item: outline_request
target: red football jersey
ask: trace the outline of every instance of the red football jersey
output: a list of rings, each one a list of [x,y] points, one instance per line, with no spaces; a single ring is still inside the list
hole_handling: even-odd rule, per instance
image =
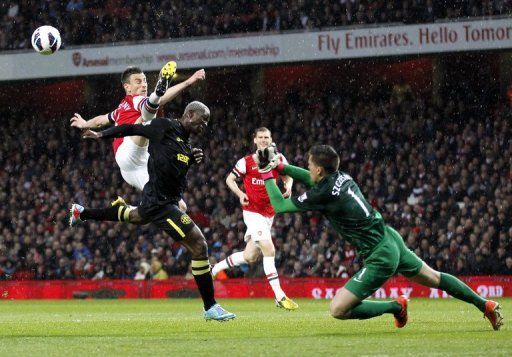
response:
[[[246,156],[238,161],[232,171],[236,176],[243,179],[244,187],[249,200],[249,204],[241,207],[244,210],[258,213],[266,217],[272,217],[275,215],[275,211],[271,205],[264,183],[252,153],[251,155]],[[281,161],[286,164],[287,162],[286,158],[281,154],[279,154]],[[279,177],[279,172],[275,169],[273,171],[274,177]]]
[[[117,125],[130,124],[134,124],[141,115],[142,107],[147,99],[147,97],[138,95],[137,96],[131,95],[127,95],[120,103],[117,109],[110,113],[108,115],[109,120]],[[116,153],[118,148],[122,143],[124,138],[114,138],[113,142],[113,146],[114,154]]]

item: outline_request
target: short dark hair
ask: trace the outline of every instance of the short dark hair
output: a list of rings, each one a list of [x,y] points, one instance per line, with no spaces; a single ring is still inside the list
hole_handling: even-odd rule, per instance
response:
[[[255,129],[253,135],[254,139],[256,137],[258,132],[262,132],[267,131],[270,133],[272,132],[266,127],[259,127]]]
[[[309,154],[312,160],[316,165],[321,167],[325,170],[327,174],[333,173],[338,170],[340,160],[339,156],[333,147],[328,145],[315,145],[309,150]]]
[[[124,84],[129,82],[129,79],[132,74],[138,74],[143,73],[142,69],[138,67],[132,67],[129,67],[124,70],[121,76],[121,83]]]

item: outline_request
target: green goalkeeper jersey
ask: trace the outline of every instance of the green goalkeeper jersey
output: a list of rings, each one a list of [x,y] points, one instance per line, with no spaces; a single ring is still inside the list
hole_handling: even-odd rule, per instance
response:
[[[340,170],[330,175],[325,177],[315,186],[300,196],[291,198],[291,202],[287,202],[281,196],[280,200],[272,200],[272,196],[277,196],[270,194],[275,183],[272,186],[271,180],[266,180],[266,186],[273,205],[277,212],[292,211],[308,211],[315,210],[319,211],[329,220],[333,227],[341,236],[352,244],[364,258],[368,256],[375,246],[379,244],[384,237],[385,223],[380,213],[373,209],[371,205],[365,199],[358,186],[349,175]],[[309,175],[308,171],[286,164],[282,173],[304,182]],[[289,204],[281,205],[285,209],[279,209],[279,201]]]

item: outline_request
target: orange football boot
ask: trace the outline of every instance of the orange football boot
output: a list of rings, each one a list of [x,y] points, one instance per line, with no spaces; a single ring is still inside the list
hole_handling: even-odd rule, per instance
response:
[[[487,300],[486,304],[485,302],[485,307],[484,318],[487,318],[490,322],[494,330],[499,330],[503,324],[503,318],[501,314],[501,309],[500,305],[496,302],[491,300]]]
[[[401,305],[401,311],[395,314],[394,313],[395,322],[395,326],[399,328],[403,328],[406,324],[408,320],[408,314],[407,310],[408,306],[408,300],[406,296],[404,295],[400,295],[395,301],[399,304]]]

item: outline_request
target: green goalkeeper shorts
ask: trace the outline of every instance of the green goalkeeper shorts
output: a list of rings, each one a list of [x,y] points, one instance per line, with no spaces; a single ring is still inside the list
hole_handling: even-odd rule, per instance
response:
[[[402,238],[398,232],[387,225],[383,239],[365,260],[364,267],[346,283],[345,288],[362,300],[370,296],[377,290],[391,277],[397,272],[407,277],[411,277],[417,275],[420,271],[423,265],[423,261],[412,251],[406,247]]]

